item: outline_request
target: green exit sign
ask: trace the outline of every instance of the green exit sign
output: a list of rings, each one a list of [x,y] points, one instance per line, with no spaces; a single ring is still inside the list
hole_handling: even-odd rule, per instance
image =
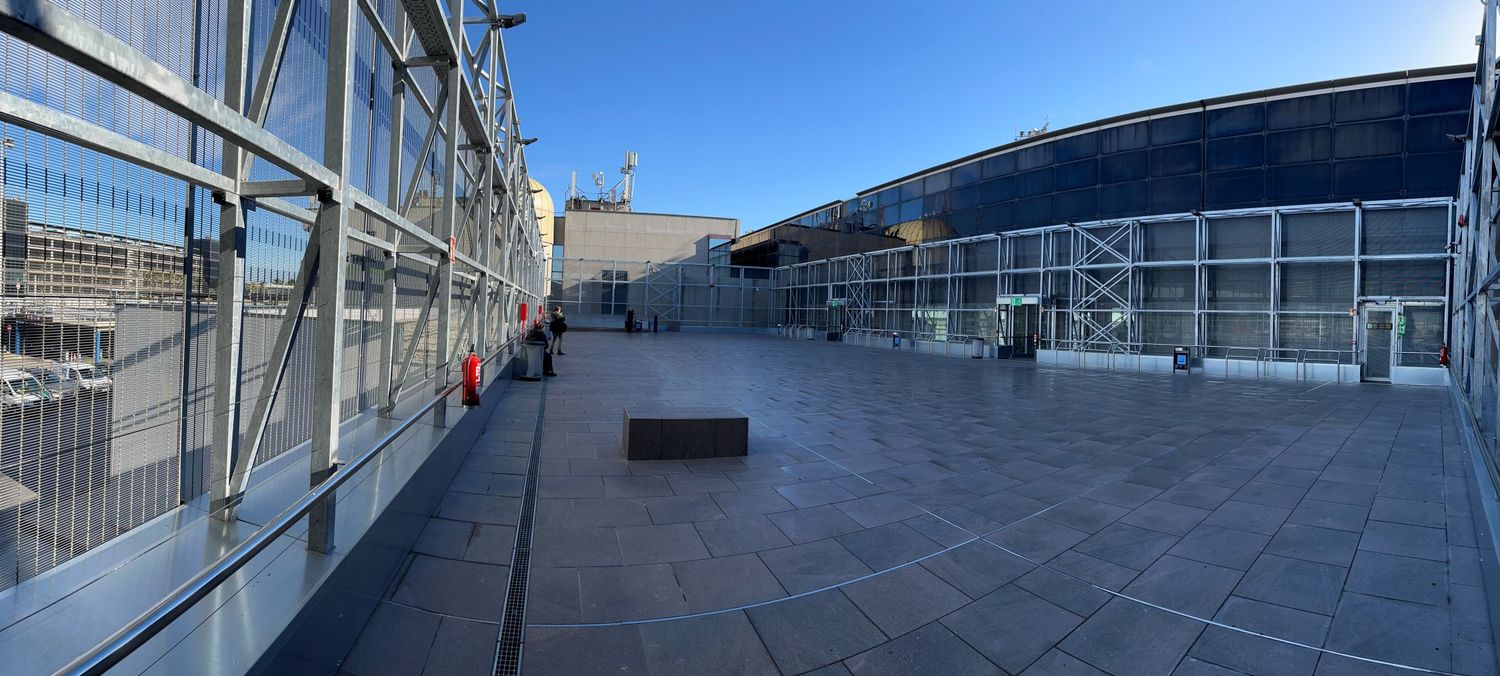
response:
[[[1011,300],[1011,306],[1021,306],[1023,303],[1023,299],[1020,297],[1012,297]]]

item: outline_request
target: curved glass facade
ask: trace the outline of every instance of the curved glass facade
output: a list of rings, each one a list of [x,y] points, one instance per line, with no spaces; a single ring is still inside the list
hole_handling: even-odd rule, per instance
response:
[[[1454,193],[1462,159],[1462,146],[1448,137],[1466,132],[1473,68],[1461,67],[1337,81],[1188,104],[1086,124],[1004,146],[862,192],[856,198],[787,221],[800,225],[858,230],[879,229],[913,243],[1067,223],[1189,212],[1372,200],[1448,197]]]

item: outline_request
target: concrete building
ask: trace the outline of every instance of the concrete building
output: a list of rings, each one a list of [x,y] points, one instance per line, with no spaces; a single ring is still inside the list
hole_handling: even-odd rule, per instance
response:
[[[563,247],[562,254],[569,259],[617,260],[647,262],[689,262],[708,263],[710,249],[738,235],[739,220],[734,218],[622,211],[569,211],[558,219],[555,245]]]

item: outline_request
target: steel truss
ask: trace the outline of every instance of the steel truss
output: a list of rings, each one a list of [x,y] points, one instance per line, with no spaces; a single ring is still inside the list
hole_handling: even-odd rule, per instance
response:
[[[282,384],[292,344],[306,321],[314,321],[315,391],[310,449],[312,486],[322,482],[340,466],[339,433],[347,271],[351,242],[377,249],[384,259],[378,411],[387,416],[410,381],[412,353],[425,336],[414,330],[404,348],[396,344],[396,267],[401,260],[433,270],[419,328],[436,315],[437,392],[447,385],[466,337],[482,355],[519,331],[506,308],[521,303],[540,304],[544,293],[541,248],[511,80],[501,35],[505,22],[496,1],[401,0],[388,24],[370,0],[329,0],[326,115],[322,161],[314,160],[264,127],[287,47],[297,0],[275,0],[277,11],[259,69],[251,73],[251,0],[227,0],[224,98],[218,99],[126,43],[58,5],[24,0],[0,0],[0,28],[150,102],[223,140],[223,170],[217,172],[86,121],[8,93],[0,93],[0,120],[133,163],[210,191],[221,213],[210,502],[215,517],[231,521],[244,493]],[[245,282],[246,211],[259,208],[302,222],[311,232],[275,341],[266,378],[257,392],[242,392],[240,362]],[[388,199],[383,202],[354,187],[351,155],[353,102],[354,34],[361,14],[394,67],[391,133]],[[419,158],[440,155],[444,172],[430,192],[438,218],[431,232],[410,220],[423,163],[402,176],[402,132],[406,116],[430,121]],[[325,499],[309,516],[308,548],[327,552],[333,543],[335,500]],[[273,181],[247,181],[252,161],[269,162],[293,178]],[[442,85],[435,100],[429,100],[412,73],[429,67]],[[315,210],[283,200],[289,196],[315,196]],[[465,25],[484,27],[476,45],[467,35]],[[446,406],[436,406],[433,422],[445,425]],[[355,214],[375,228],[350,226]],[[468,290],[456,300],[455,277]]]

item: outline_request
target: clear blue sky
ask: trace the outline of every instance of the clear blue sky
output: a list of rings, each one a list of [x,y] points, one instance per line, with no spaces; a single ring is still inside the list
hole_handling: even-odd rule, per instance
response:
[[[506,11],[525,11],[529,22],[505,34],[524,132],[541,140],[527,149],[531,172],[560,202],[575,168],[585,189],[593,172],[604,170],[613,184],[626,149],[640,153],[636,210],[738,217],[745,232],[910,172],[1012,140],[1016,130],[1049,122],[1056,128],[1155,106],[1324,79],[1473,61],[1482,5],[1476,0],[1073,1],[1030,2],[835,0],[658,1],[580,0],[563,2],[504,2]]]

